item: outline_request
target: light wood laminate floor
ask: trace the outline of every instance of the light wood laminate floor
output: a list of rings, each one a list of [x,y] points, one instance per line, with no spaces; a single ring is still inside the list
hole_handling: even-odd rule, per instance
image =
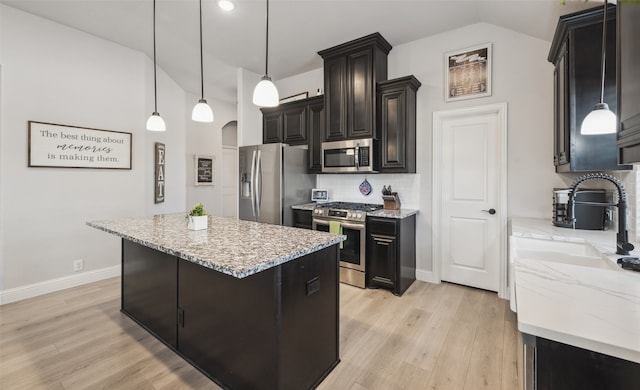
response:
[[[453,390],[468,389],[514,390],[521,389],[517,359],[519,351],[515,315],[509,310],[507,301],[498,298],[495,293],[445,283],[438,285],[416,282],[400,299],[383,290],[364,290],[341,284],[340,299],[340,362],[318,389],[449,389]],[[120,278],[114,278],[0,307],[0,389],[219,389],[216,385],[120,312]]]

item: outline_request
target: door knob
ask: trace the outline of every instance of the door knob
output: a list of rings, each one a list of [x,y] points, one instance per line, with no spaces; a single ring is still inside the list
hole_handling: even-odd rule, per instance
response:
[[[488,209],[490,210],[482,210],[480,211],[486,212],[492,215],[496,214],[496,210],[492,208]]]

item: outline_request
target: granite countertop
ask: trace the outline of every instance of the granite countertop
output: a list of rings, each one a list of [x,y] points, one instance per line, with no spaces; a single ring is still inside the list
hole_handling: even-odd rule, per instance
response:
[[[609,269],[585,267],[558,262],[514,258],[515,296],[517,306],[518,328],[521,332],[640,363],[640,273],[613,267]],[[588,242],[614,263],[621,256],[615,254],[615,232],[578,230],[554,227],[548,219],[512,219],[511,224],[511,236],[534,239],[576,242]]]
[[[419,210],[402,208],[398,210],[388,210],[382,209],[367,213],[367,216],[401,219],[402,219],[418,213]],[[313,211],[314,207],[315,209],[316,202],[306,203],[307,204],[296,205],[292,206],[292,209]]]
[[[338,243],[347,237],[316,231],[212,216],[208,217],[208,229],[195,231],[187,230],[187,222],[184,213],[112,220],[90,221],[87,225],[132,241],[159,251],[164,252],[238,278],[243,278]]]

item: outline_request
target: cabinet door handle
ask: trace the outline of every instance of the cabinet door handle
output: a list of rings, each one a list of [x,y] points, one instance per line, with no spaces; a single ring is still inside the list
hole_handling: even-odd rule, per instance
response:
[[[492,208],[491,208],[487,210],[481,210],[481,211],[489,213],[491,215],[492,215],[496,214],[496,210]]]

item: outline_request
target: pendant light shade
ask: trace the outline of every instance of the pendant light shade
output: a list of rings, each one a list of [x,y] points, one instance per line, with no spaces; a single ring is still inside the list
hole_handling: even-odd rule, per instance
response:
[[[161,132],[166,131],[166,126],[164,121],[161,116],[157,112],[153,112],[151,116],[148,119],[146,123],[146,129],[150,131],[159,131]]]
[[[615,133],[617,124],[616,121],[616,115],[611,111],[606,103],[599,103],[594,106],[594,108],[585,118],[581,127],[581,133],[586,135],[603,134],[608,134]]]
[[[253,97],[253,103],[258,106],[263,107],[274,107],[279,105],[279,94],[275,85],[271,80],[271,78],[265,75],[261,80],[256,86],[254,90]]]
[[[211,108],[207,103],[206,99],[200,99],[194,107],[192,111],[192,120],[200,122],[214,122],[214,117],[213,112]]]
[[[200,122],[213,122],[214,118],[213,111],[204,98],[204,91],[203,68],[203,55],[202,32],[202,0],[199,0],[199,10],[200,38],[200,52],[201,74],[201,97],[198,102],[194,107],[192,111],[192,120]]]
[[[164,120],[160,116],[157,109],[157,75],[156,52],[156,1],[154,0],[153,3],[153,41],[154,63],[154,111],[147,121],[146,125],[146,129],[150,131],[166,131],[166,126]]]
[[[616,115],[610,111],[608,106],[604,101],[605,80],[606,58],[606,43],[607,21],[607,14],[608,2],[605,0],[604,5],[604,10],[602,40],[601,73],[601,87],[600,102],[594,105],[593,109],[585,118],[582,123],[580,130],[581,134],[591,135],[600,134],[610,134],[616,132],[617,124]]]
[[[253,103],[260,107],[274,107],[279,105],[279,95],[276,87],[268,75],[268,47],[269,25],[269,0],[266,0],[266,41],[265,64],[265,73],[261,80],[254,89],[253,98]]]

